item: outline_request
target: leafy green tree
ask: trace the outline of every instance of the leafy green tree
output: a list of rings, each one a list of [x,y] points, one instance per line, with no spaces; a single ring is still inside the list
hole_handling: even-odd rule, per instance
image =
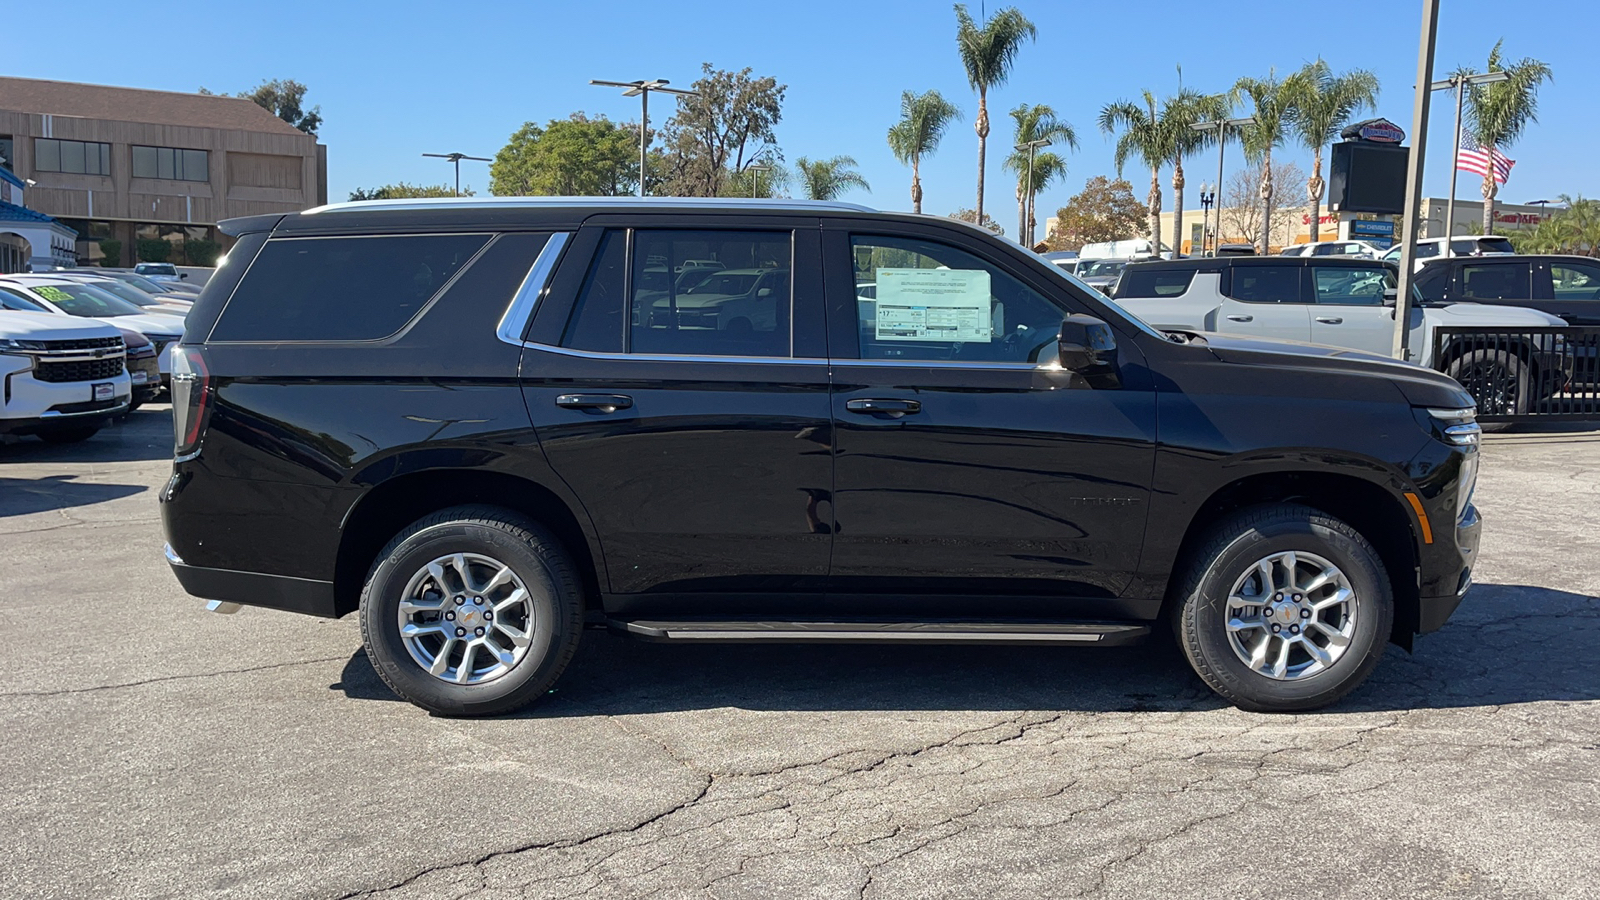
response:
[[[1137,236],[1147,223],[1148,210],[1135,199],[1130,182],[1123,180],[1111,180],[1103,176],[1096,176],[1086,182],[1083,191],[1073,196],[1056,212],[1057,224],[1047,238],[1052,249],[1077,251],[1085,244],[1127,239]]]
[[[1519,253],[1555,254],[1600,257],[1600,201],[1562,194],[1559,199],[1565,208],[1542,220],[1532,229],[1522,232],[1512,232],[1509,236]]]
[[[102,254],[100,265],[107,268],[115,268],[122,266],[122,253],[123,245],[122,241],[114,239],[102,239],[99,244]]]
[[[490,165],[490,194],[504,196],[615,196],[635,193],[638,175],[638,126],[614,123],[603,116],[592,119],[580,111],[568,118],[552,120],[543,127],[529,122],[512,135]]]
[[[816,200],[833,200],[854,187],[870,193],[870,184],[855,170],[856,160],[844,154],[826,159],[812,160],[801,156],[796,162],[796,169],[805,197]]]
[[[1372,72],[1360,68],[1338,75],[1319,57],[1296,73],[1291,79],[1294,113],[1290,124],[1293,135],[1303,147],[1313,152],[1313,169],[1307,184],[1307,197],[1311,205],[1309,236],[1311,243],[1319,240],[1320,205],[1325,189],[1322,168],[1324,147],[1338,138],[1340,132],[1357,113],[1376,106],[1380,82]]]
[[[1036,140],[1046,140],[1076,149],[1078,145],[1075,132],[1070,124],[1057,119],[1051,106],[1041,104],[1032,106],[1020,105],[1009,112],[1014,121],[1014,149],[1004,162],[1004,168],[1017,174],[1018,228],[1018,241],[1030,247],[1036,224],[1033,207],[1035,197],[1052,182],[1065,175],[1067,170],[1065,158],[1059,154],[1041,149],[1033,154],[1030,173],[1029,152],[1015,148]]]
[[[1505,72],[1511,77],[1507,81],[1484,85],[1473,85],[1466,88],[1463,131],[1486,153],[1507,148],[1521,136],[1527,125],[1537,123],[1537,97],[1540,84],[1553,78],[1551,66],[1530,57],[1506,66],[1501,55],[1503,39],[1492,48],[1487,61],[1487,72]],[[1498,189],[1491,166],[1484,179],[1481,191],[1484,198],[1483,227],[1486,233],[1493,229],[1493,211]],[[1460,78],[1478,73],[1470,68],[1459,68],[1452,75]]]
[[[168,241],[158,238],[154,239],[142,239],[137,242],[136,248],[138,260],[145,262],[168,262],[171,256],[172,246]]]
[[[186,260],[189,265],[205,267],[215,267],[217,259],[221,252],[221,246],[218,242],[208,239],[189,239],[184,242],[184,253]]]
[[[921,214],[923,192],[920,180],[919,164],[923,157],[932,155],[951,121],[961,113],[957,107],[943,98],[936,89],[919,95],[911,91],[903,91],[901,103],[901,119],[889,129],[888,140],[891,150],[899,161],[912,167],[911,194],[914,212]]]
[[[313,107],[309,110],[304,109],[304,98],[308,88],[303,84],[293,79],[276,79],[265,81],[253,90],[239,93],[233,96],[249,99],[287,123],[308,134],[315,135],[323,120],[320,114],[320,106]],[[205,95],[215,95],[202,86],[198,93]]]
[[[1263,210],[1258,252],[1266,255],[1273,228],[1274,186],[1271,156],[1272,150],[1284,144],[1287,130],[1295,115],[1294,104],[1300,92],[1296,85],[1277,78],[1271,70],[1265,80],[1248,77],[1239,79],[1231,93],[1234,104],[1247,103],[1247,112],[1255,119],[1254,123],[1243,127],[1240,132],[1246,159],[1259,164],[1261,177],[1259,188]]]
[[[1036,39],[1036,27],[1013,6],[999,10],[980,28],[972,19],[965,4],[957,3],[954,8],[957,19],[957,41],[959,54],[971,87],[978,94],[979,106],[975,126],[979,141],[977,192],[975,219],[981,221],[984,217],[986,145],[990,124],[987,108],[987,94],[990,89],[1002,86],[1007,80],[1023,42]]]
[[[1151,171],[1150,189],[1145,203],[1149,219],[1148,232],[1152,242],[1159,242],[1161,202],[1160,170],[1164,163],[1175,154],[1175,146],[1170,122],[1160,115],[1155,95],[1147,89],[1142,94],[1142,102],[1124,100],[1111,103],[1102,108],[1098,121],[1100,130],[1109,135],[1122,131],[1114,150],[1114,162],[1120,179],[1127,160],[1136,155]]]
[[[981,220],[974,210],[963,208],[949,215],[949,217],[972,224],[978,224]],[[997,235],[1004,235],[1004,229],[991,217],[984,214],[981,218],[982,226]]]
[[[776,146],[774,128],[781,119],[781,107],[786,87],[771,77],[754,77],[749,67],[739,71],[714,70],[709,62],[702,65],[703,76],[692,84],[693,96],[677,96],[678,109],[663,129],[665,151],[662,157],[663,193],[674,196],[716,197],[724,194],[728,181],[759,159],[775,165],[783,156]]]
[[[445,198],[457,196],[452,185],[413,185],[402,181],[394,184],[385,185],[371,189],[357,188],[349,194],[349,200],[354,201],[424,198]],[[473,190],[469,187],[462,190],[461,196],[474,196]]]

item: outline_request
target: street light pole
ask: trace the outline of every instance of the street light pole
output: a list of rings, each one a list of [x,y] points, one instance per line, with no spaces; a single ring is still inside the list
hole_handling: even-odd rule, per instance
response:
[[[1189,128],[1199,131],[1215,131],[1219,150],[1216,189],[1217,196],[1216,211],[1217,219],[1216,228],[1218,249],[1220,249],[1220,214],[1223,197],[1222,189],[1224,169],[1225,148],[1227,140],[1227,131],[1229,127],[1239,128],[1257,123],[1254,116],[1192,123]]]
[[[473,157],[457,152],[447,154],[423,153],[423,157],[443,158],[453,163],[455,170],[455,180],[454,193],[456,197],[460,197],[460,162],[464,160],[485,161],[493,161],[489,158]]]
[[[1019,225],[1019,242],[1030,249],[1033,244],[1033,224],[1035,220],[1033,181],[1035,154],[1037,149],[1051,144],[1051,140],[1042,138],[1015,145],[1015,149],[1019,151],[1026,150],[1028,154],[1027,171],[1024,186],[1023,220]],[[1026,231],[1026,240],[1022,241],[1023,231]]]
[[[637,191],[637,196],[641,198],[645,197],[645,184],[647,163],[648,131],[648,98],[651,91],[682,96],[699,96],[694,92],[665,87],[670,83],[667,79],[639,80],[631,82],[622,82],[591,79],[590,85],[624,88],[622,96],[626,97],[639,96],[641,100],[641,114],[639,156],[640,164]]]
[[[1454,133],[1453,153],[1451,163],[1451,180],[1444,226],[1445,246],[1443,256],[1453,256],[1452,245],[1455,203],[1459,170],[1456,164],[1461,145],[1462,131],[1462,113],[1465,87],[1499,82],[1509,80],[1510,75],[1502,71],[1463,77],[1453,75],[1447,80],[1430,83],[1429,92],[1453,88],[1455,92]]]
[[[761,163],[753,162],[746,166],[746,171],[751,174],[751,198],[755,199],[758,197],[759,173],[772,171],[773,167],[770,163]]]
[[[1399,264],[1392,356],[1403,361],[1410,360],[1409,326],[1418,218],[1421,206],[1422,179],[1426,148],[1428,114],[1433,86],[1431,77],[1433,68],[1439,6],[1439,0],[1422,0],[1422,15],[1420,41],[1414,92],[1412,131],[1413,144],[1408,159],[1401,253]],[[1450,241],[1446,225],[1446,245]]]

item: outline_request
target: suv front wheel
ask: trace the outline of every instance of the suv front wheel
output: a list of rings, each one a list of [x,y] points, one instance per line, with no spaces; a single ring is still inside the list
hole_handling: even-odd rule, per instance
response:
[[[559,541],[537,524],[508,510],[486,506],[461,506],[434,513],[403,530],[379,554],[359,600],[364,649],[382,680],[401,697],[432,712],[447,715],[492,715],[508,712],[534,701],[550,689],[576,651],[584,609],[574,568]]]
[[[1389,578],[1374,547],[1347,523],[1305,506],[1285,505],[1248,509],[1214,526],[1203,541],[1178,595],[1177,628],[1182,647],[1196,673],[1217,693],[1243,709],[1255,711],[1297,711],[1317,708],[1335,702],[1359,685],[1378,664],[1393,622],[1393,595]]]

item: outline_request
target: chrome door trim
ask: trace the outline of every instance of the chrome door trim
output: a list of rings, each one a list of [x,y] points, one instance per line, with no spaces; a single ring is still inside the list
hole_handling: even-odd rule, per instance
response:
[[[523,338],[539,299],[548,284],[571,232],[559,231],[552,233],[534,262],[497,326],[496,335],[501,341],[517,346],[523,346]]]

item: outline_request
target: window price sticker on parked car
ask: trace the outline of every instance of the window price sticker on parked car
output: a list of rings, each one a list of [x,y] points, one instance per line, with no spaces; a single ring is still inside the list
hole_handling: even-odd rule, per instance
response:
[[[987,342],[992,339],[990,273],[982,270],[901,268],[879,268],[877,272],[876,339],[881,340]]]

